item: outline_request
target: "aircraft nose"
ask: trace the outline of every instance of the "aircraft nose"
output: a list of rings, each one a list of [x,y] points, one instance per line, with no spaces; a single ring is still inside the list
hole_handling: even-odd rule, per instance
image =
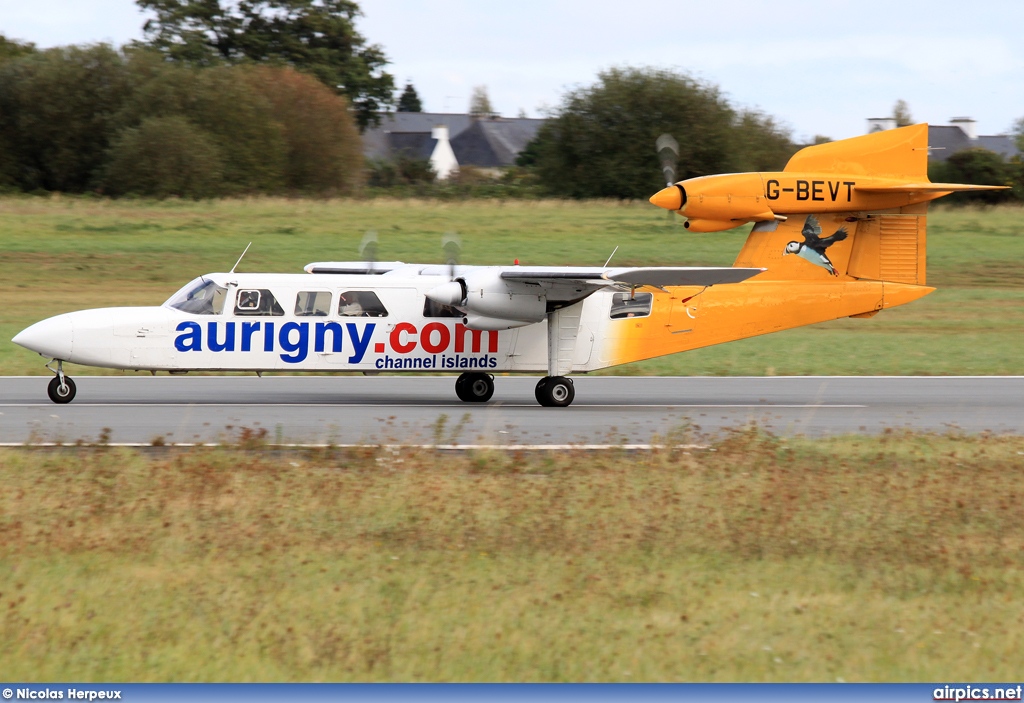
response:
[[[17,334],[12,341],[17,344],[46,357],[57,359],[66,360],[71,356],[73,337],[73,325],[70,316],[65,314],[52,317],[34,324]]]

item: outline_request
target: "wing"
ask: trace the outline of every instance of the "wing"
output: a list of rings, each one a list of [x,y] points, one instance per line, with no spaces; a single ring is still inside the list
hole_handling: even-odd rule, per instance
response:
[[[821,230],[820,225],[816,217],[812,214],[807,216],[801,233],[804,237],[806,245],[814,248],[817,244]]]
[[[395,261],[386,262],[372,261],[350,261],[346,262],[316,262],[305,265],[304,270],[308,273],[323,273],[356,275],[360,274],[367,275],[380,275],[397,269],[406,266],[403,262]]]
[[[834,234],[829,237],[820,239],[815,249],[816,249],[822,252],[834,243],[847,239],[848,234],[845,227],[840,227]]]
[[[619,285],[664,287],[673,286],[708,286],[741,282],[763,272],[763,268],[705,267],[596,268],[584,267],[512,267],[501,270],[501,279],[537,283],[581,283],[595,289]]]

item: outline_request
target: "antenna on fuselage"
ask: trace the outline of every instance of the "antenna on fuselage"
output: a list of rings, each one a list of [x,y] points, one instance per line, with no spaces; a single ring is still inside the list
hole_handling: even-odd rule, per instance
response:
[[[243,251],[241,255],[238,259],[235,264],[231,269],[229,273],[234,273],[238,265],[244,257],[248,250],[251,246],[252,242],[250,241],[249,243]]]
[[[604,267],[602,268],[607,268],[611,260],[617,251],[618,247],[619,248],[618,244],[613,250],[612,252],[606,261]]]

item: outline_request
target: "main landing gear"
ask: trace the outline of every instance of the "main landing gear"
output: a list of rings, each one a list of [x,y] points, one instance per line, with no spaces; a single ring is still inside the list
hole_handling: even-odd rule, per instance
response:
[[[486,402],[491,398],[494,392],[493,375],[479,372],[468,372],[460,375],[456,382],[456,393],[459,399],[465,402]]]
[[[570,378],[562,376],[548,376],[538,381],[535,390],[535,396],[539,404],[545,407],[566,407],[571,404],[574,399],[575,394],[573,382]]]
[[[49,382],[47,390],[48,395],[52,402],[59,404],[66,404],[71,402],[75,397],[77,390],[74,381],[63,373],[62,361],[58,360],[54,378]],[[46,368],[50,368],[48,364]]]
[[[574,401],[575,392],[572,379],[564,376],[548,376],[538,381],[535,391],[535,396],[539,404],[546,407],[566,407]],[[493,375],[477,372],[468,372],[460,375],[456,382],[456,393],[459,399],[465,402],[486,402],[493,396],[494,390]]]

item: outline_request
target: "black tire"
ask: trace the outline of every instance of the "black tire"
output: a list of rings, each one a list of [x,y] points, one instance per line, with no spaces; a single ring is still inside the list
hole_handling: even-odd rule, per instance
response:
[[[470,374],[465,373],[460,375],[456,381],[455,388],[456,394],[459,399],[464,402],[470,402],[470,399],[467,397],[466,392],[467,381]]]
[[[545,406],[546,402],[544,393],[544,389],[550,377],[544,377],[537,382],[535,389],[535,398],[540,405]]]
[[[64,383],[63,388],[58,377],[54,376],[49,383],[47,389],[48,395],[52,402],[59,404],[66,404],[71,402],[75,397],[77,390],[74,381],[68,376],[64,376]]]
[[[466,402],[474,402],[481,403],[490,400],[494,392],[494,387],[493,376],[484,373],[474,372],[462,374],[457,382],[457,395],[460,381],[462,384],[462,393],[459,398]]]
[[[535,395],[539,403],[545,407],[567,407],[573,402],[575,395],[573,381],[567,377],[555,376],[542,378],[536,386]]]

